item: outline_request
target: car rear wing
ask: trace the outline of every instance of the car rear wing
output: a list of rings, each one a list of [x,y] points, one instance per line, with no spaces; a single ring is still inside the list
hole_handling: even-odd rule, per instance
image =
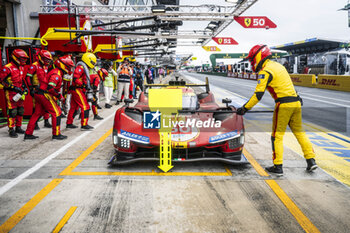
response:
[[[208,77],[206,77],[206,82],[203,84],[188,84],[183,80],[173,80],[168,82],[170,83],[166,84],[145,84],[145,88],[160,87],[176,86],[189,87],[205,87],[206,89],[207,94],[210,90]]]

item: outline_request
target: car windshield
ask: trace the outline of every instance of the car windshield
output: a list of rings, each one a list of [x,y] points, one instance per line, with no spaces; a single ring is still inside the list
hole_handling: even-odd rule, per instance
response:
[[[194,94],[184,94],[182,98],[182,109],[185,110],[196,110],[198,107],[198,100],[196,95]]]

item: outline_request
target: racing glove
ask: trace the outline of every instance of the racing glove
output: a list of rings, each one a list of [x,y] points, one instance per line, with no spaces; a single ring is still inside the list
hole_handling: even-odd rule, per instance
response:
[[[238,108],[236,112],[238,115],[244,115],[248,110],[248,109],[244,107],[246,106],[241,106],[243,107]]]

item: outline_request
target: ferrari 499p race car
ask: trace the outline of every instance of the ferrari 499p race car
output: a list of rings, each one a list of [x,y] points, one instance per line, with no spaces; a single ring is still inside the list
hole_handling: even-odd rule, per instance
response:
[[[237,164],[248,163],[242,153],[244,142],[244,125],[242,116],[236,114],[234,107],[227,104],[231,102],[229,99],[224,99],[222,103],[226,103],[226,107],[220,107],[215,101],[214,94],[210,91],[208,79],[205,84],[187,84],[183,81],[173,80],[166,84],[155,84],[145,85],[145,90],[140,95],[138,101],[134,107],[128,106],[133,100],[126,100],[126,105],[118,109],[115,114],[113,130],[113,142],[116,152],[108,164],[114,165],[118,165],[131,163],[139,161],[159,161],[163,142],[161,134],[162,131],[169,132],[170,138],[171,162],[209,161],[219,161],[231,164]],[[181,105],[175,110],[164,109],[164,103],[169,103],[176,100]],[[154,106],[158,101],[163,102],[162,108],[157,108]],[[153,92],[162,93],[159,95],[152,95]],[[176,96],[172,95],[173,92],[181,93]],[[165,116],[166,112],[172,114]]]

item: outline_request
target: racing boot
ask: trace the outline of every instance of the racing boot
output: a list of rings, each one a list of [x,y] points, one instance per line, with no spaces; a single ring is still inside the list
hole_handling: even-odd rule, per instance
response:
[[[84,125],[86,126],[81,126],[81,130],[92,130],[95,128],[89,125]]]
[[[54,135],[53,134],[52,139],[59,140],[64,140],[68,138],[67,136],[60,134],[58,135]]]
[[[26,134],[24,136],[24,140],[28,140],[27,139],[31,140],[39,138],[40,137],[32,135]]]
[[[18,134],[24,134],[25,132],[20,126],[16,126],[15,132]]]
[[[67,123],[66,128],[70,128],[75,129],[73,128],[77,128],[79,127],[73,124],[68,124]]]
[[[101,109],[103,108],[99,105],[95,106],[98,108],[96,109]]]
[[[34,130],[40,130],[40,127],[38,126],[38,122],[36,122]]]
[[[116,104],[114,105],[119,105],[122,101],[116,101]]]
[[[44,127],[47,128],[52,128],[52,125],[50,124],[48,119],[45,119],[44,123]]]
[[[112,106],[111,105],[106,103],[105,106],[105,108],[111,108]]]
[[[97,113],[95,116],[94,114],[94,120],[103,120],[102,116],[101,118]]]
[[[281,176],[283,175],[283,171],[282,164],[278,165],[276,165],[269,167],[267,167],[264,169],[271,173],[276,175],[277,176]]]
[[[18,136],[18,135],[12,127],[10,130],[9,128],[9,136],[12,138],[17,138]]]
[[[312,159],[306,159],[307,165],[306,171],[307,170],[309,172],[313,171],[319,167],[317,165],[314,158],[310,158]]]
[[[75,110],[73,114],[73,119],[78,115],[80,115],[80,111],[79,110]]]

